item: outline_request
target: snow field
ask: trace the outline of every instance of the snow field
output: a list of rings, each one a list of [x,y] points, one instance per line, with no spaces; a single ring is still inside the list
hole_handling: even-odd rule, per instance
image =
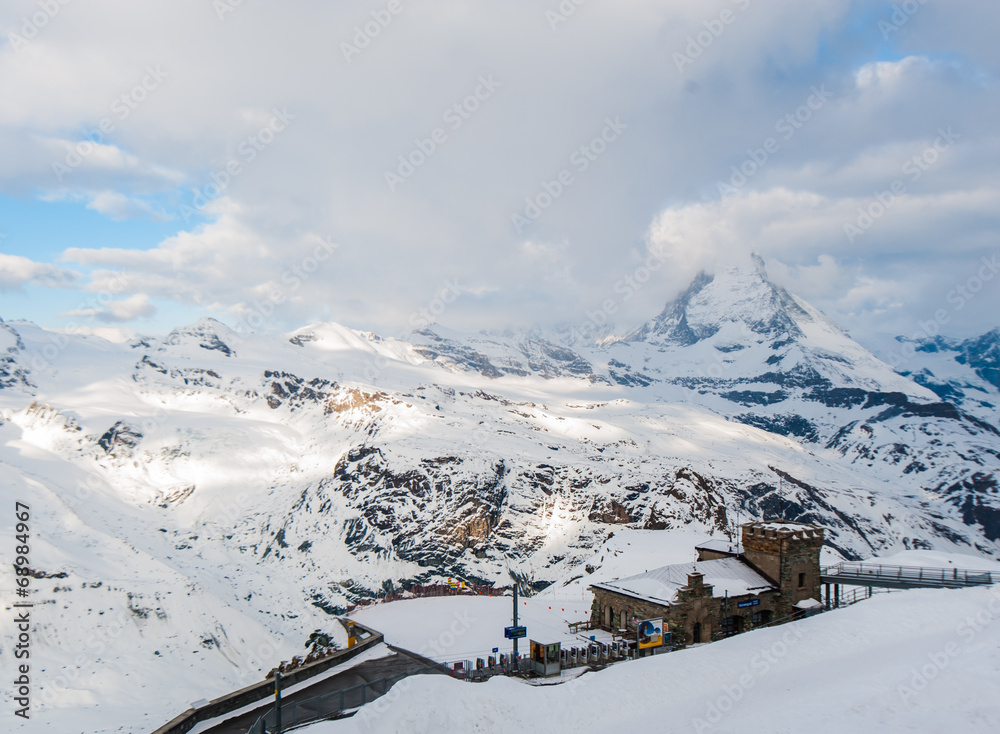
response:
[[[495,678],[484,684],[469,684],[442,677],[424,676],[408,680],[406,688],[366,707],[351,719],[317,724],[304,730],[310,734],[480,732],[606,732],[639,731],[678,733],[767,731],[776,734],[867,732],[882,734],[937,734],[997,732],[1000,725],[1000,586],[951,591],[919,590],[875,597],[862,603],[788,625],[759,630],[705,646],[617,665],[558,686],[532,687],[511,679]]]

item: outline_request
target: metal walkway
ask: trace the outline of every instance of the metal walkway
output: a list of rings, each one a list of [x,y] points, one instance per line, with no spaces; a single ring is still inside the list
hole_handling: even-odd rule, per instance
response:
[[[927,588],[961,588],[1000,583],[1000,574],[995,575],[984,571],[896,566],[858,562],[845,562],[821,569],[820,580],[822,584],[873,587],[900,589]]]
[[[333,717],[342,712],[351,711],[384,695],[396,683],[412,675],[442,673],[448,673],[442,666],[420,656],[397,648],[390,648],[397,654],[366,661],[318,681],[305,689],[283,696],[283,726],[288,728],[308,722]],[[273,699],[260,701],[260,706],[248,712],[219,717],[222,721],[202,730],[202,734],[257,734],[271,731],[274,724]]]

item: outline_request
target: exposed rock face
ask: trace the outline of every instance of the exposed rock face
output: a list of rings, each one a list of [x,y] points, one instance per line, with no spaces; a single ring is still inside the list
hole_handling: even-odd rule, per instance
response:
[[[482,334],[460,340],[439,334],[440,327],[427,327],[411,333],[416,352],[427,359],[436,361],[445,366],[477,372],[485,377],[495,378],[507,375],[519,376],[538,375],[548,378],[563,376],[589,377],[594,373],[591,365],[575,351],[532,332]]]
[[[98,439],[97,444],[108,454],[119,456],[125,455],[129,457],[144,437],[139,429],[123,421],[118,421]]]

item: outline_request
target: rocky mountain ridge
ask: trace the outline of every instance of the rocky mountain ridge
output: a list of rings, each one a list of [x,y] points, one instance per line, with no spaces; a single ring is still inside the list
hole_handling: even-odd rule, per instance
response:
[[[210,318],[172,332],[115,345],[95,337],[55,334],[18,321],[1,324],[0,461],[6,500],[29,498],[46,528],[34,556],[43,579],[60,573],[62,617],[99,627],[104,614],[133,619],[142,633],[129,640],[141,660],[158,653],[191,665],[189,640],[214,638],[211,661],[239,660],[241,646],[225,642],[234,634],[304,638],[352,603],[411,585],[456,578],[535,591],[585,565],[610,534],[623,528],[730,533],[738,521],[764,517],[815,522],[827,528],[831,557],[861,558],[902,549],[935,549],[1000,556],[1000,438],[990,366],[993,342],[922,345],[917,355],[938,360],[904,376],[880,361],[809,304],[772,284],[760,262],[753,268],[701,276],[654,319],[617,339],[575,348],[542,331],[463,335],[432,325],[399,340],[321,322],[284,335],[243,335]],[[192,618],[177,591],[186,588],[204,611]],[[160,610],[163,616],[136,617],[132,609]]]

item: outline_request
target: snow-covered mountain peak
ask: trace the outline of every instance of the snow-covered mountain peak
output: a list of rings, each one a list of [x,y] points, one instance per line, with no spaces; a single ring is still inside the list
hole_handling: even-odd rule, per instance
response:
[[[148,337],[138,337],[128,344],[134,348],[157,346],[159,352],[180,353],[190,356],[200,355],[200,350],[214,351],[228,358],[236,356],[236,346],[246,338],[216,319],[209,317],[203,317],[194,324],[172,330],[167,336],[162,338]]]
[[[799,322],[814,323],[818,321],[828,330],[842,334],[841,330],[817,312],[810,313],[800,301],[769,279],[764,260],[754,252],[751,266],[733,267],[714,275],[701,272],[687,289],[665,307],[659,315],[629,336],[630,340],[642,340],[664,346],[687,346],[712,337],[721,331],[732,333],[734,329],[759,341],[779,345],[804,336]]]
[[[307,344],[317,349],[328,352],[336,352],[356,350],[372,352],[380,351],[380,346],[390,341],[375,333],[366,331],[359,331],[334,322],[314,322],[286,335],[290,343],[304,348]]]
[[[902,377],[859,344],[819,310],[770,280],[763,259],[755,253],[747,266],[732,267],[714,275],[703,272],[656,317],[613,346],[614,368],[628,365],[632,372],[628,379],[678,381],[731,390],[735,385],[758,385],[754,401],[781,402],[788,397],[788,388],[798,388],[823,401],[830,390],[845,389],[879,392],[899,392],[919,400],[936,400],[931,392]],[[765,396],[769,384],[783,389]]]

